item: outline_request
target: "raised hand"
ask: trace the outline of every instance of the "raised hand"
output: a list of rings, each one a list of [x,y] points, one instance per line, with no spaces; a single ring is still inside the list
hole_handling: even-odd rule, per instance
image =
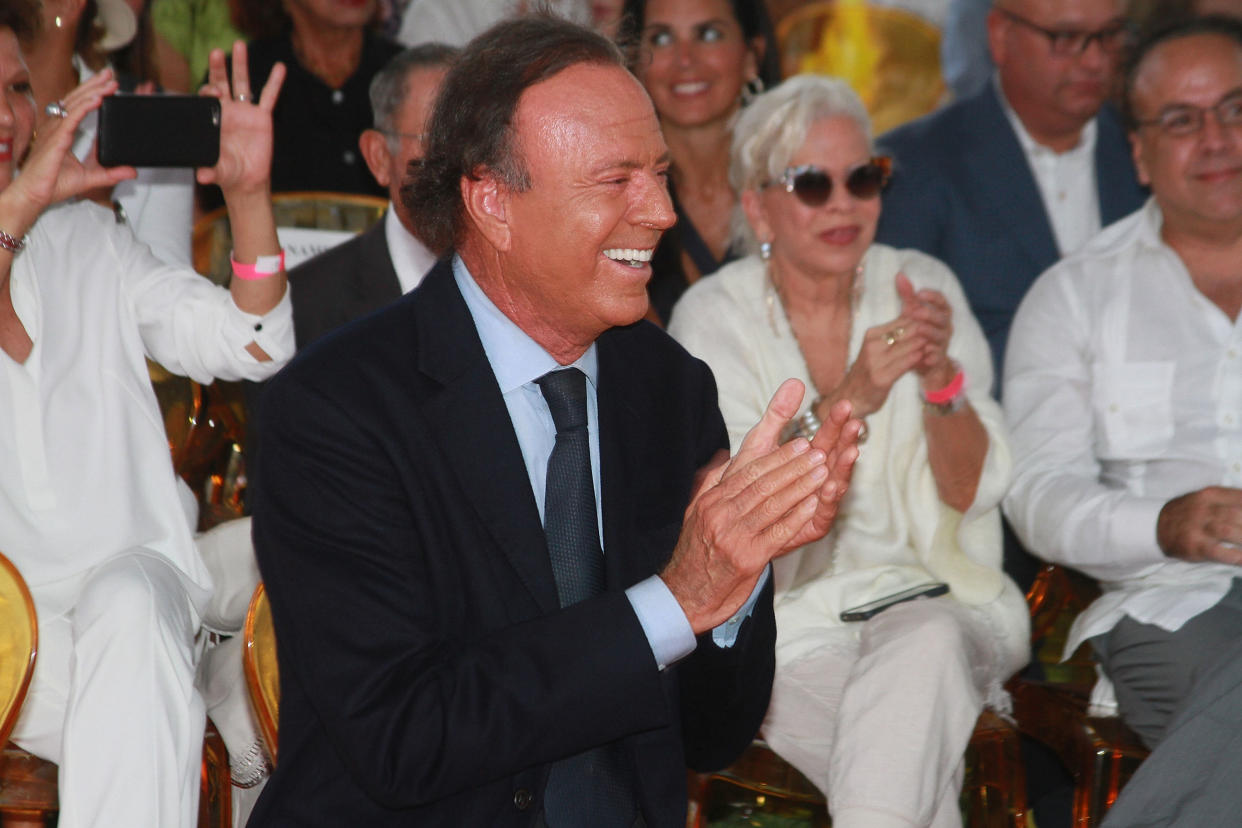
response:
[[[950,383],[958,370],[948,355],[948,349],[952,334],[952,310],[946,298],[938,291],[927,289],[916,290],[904,273],[898,273],[896,280],[896,290],[902,302],[902,316],[914,322],[912,334],[922,343],[920,358],[914,369],[921,379],[924,390],[929,391],[942,388]]]
[[[231,63],[233,75],[230,83],[223,50],[216,49],[210,54],[208,80],[199,93],[220,99],[222,120],[219,161],[213,168],[200,168],[195,174],[201,184],[219,184],[227,200],[232,192],[244,193],[265,192],[270,189],[269,183],[273,148],[272,112],[286,73],[285,66],[279,62],[273,67],[258,99],[254,99],[249,80],[246,45],[238,40],[233,46]]]
[[[16,235],[26,231],[47,207],[99,187],[111,188],[121,181],[135,176],[137,171],[130,167],[103,168],[93,163],[83,165],[71,152],[76,129],[88,113],[98,108],[104,97],[116,91],[117,84],[110,70],[104,70],[74,89],[60,102],[66,117],[50,117],[43,120],[28,154],[21,167],[21,174],[0,195],[12,212],[21,216],[25,227],[15,226],[7,229]]]
[[[797,411],[805,389],[798,380],[787,380],[775,393],[759,423],[748,433],[733,460],[709,470],[686,511],[679,542],[661,576],[681,605],[696,635],[726,621],[746,600],[769,560],[826,534],[846,489],[857,453],[855,444],[861,424],[850,419],[848,402],[834,408],[831,425],[827,423],[814,445],[800,438],[780,446],[778,435]]]

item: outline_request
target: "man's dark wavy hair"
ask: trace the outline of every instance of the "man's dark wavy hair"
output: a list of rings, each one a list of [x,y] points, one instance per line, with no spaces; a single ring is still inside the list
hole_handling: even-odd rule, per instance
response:
[[[1139,116],[1134,107],[1134,90],[1138,73],[1147,56],[1158,46],[1172,40],[1203,34],[1219,35],[1232,40],[1237,48],[1242,52],[1242,20],[1224,15],[1188,16],[1170,20],[1144,34],[1127,56],[1124,73],[1124,93],[1122,103],[1122,114],[1125,126],[1130,131],[1137,130]]]
[[[27,43],[39,30],[41,25],[40,8],[39,0],[0,0],[0,28],[7,28],[14,32],[20,42]]]
[[[612,42],[591,30],[541,12],[501,22],[468,44],[443,82],[429,125],[427,151],[420,168],[404,184],[400,195],[427,247],[440,254],[461,243],[466,217],[460,184],[463,178],[478,179],[487,172],[498,176],[510,190],[522,192],[530,188],[529,173],[519,152],[512,124],[523,91],[577,64],[613,65],[625,69],[625,58]]]

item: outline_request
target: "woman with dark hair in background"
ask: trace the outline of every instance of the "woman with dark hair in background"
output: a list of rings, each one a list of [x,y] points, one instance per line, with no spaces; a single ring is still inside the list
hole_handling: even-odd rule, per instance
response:
[[[654,316],[666,323],[674,303],[688,285],[736,257],[730,246],[730,217],[738,199],[728,182],[728,171],[732,121],[746,99],[779,81],[780,73],[771,23],[762,0],[626,0],[622,15],[621,41],[634,48],[633,69],[652,97],[672,159],[669,184],[678,218],[677,225],[665,235],[653,258],[653,275],[649,288]]]
[[[371,126],[372,116],[368,92],[371,79],[401,48],[371,29],[377,18],[379,0],[238,0],[235,10],[234,21],[249,38],[249,67],[252,83],[261,84],[277,61],[288,66],[288,75],[275,112],[275,148],[272,173],[272,192],[311,190],[358,193],[386,197],[387,193],[372,177],[358,149],[358,135]]]

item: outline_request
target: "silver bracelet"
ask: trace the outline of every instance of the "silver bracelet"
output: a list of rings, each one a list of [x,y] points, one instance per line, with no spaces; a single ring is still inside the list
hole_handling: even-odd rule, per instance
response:
[[[20,252],[27,245],[27,238],[24,236],[19,239],[0,229],[0,248],[15,253]]]

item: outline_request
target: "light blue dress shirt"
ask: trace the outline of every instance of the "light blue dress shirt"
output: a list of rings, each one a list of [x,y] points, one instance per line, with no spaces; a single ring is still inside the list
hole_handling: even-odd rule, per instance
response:
[[[475,281],[460,258],[455,256],[452,261],[454,277],[471,315],[514,426],[541,520],[544,516],[547,463],[555,442],[555,426],[549,409],[535,380],[556,368],[576,367],[587,376],[587,409],[589,444],[600,540],[603,549],[597,388],[599,376],[597,349],[593,343],[571,366],[562,366],[493,304]],[[695,635],[679,603],[659,576],[653,575],[626,590],[626,594],[645,633],[661,671],[691,653],[696,647]],[[733,617],[713,630],[713,640],[719,647],[733,646],[741,621],[749,615],[758,595],[770,575],[766,569],[747,601]]]

